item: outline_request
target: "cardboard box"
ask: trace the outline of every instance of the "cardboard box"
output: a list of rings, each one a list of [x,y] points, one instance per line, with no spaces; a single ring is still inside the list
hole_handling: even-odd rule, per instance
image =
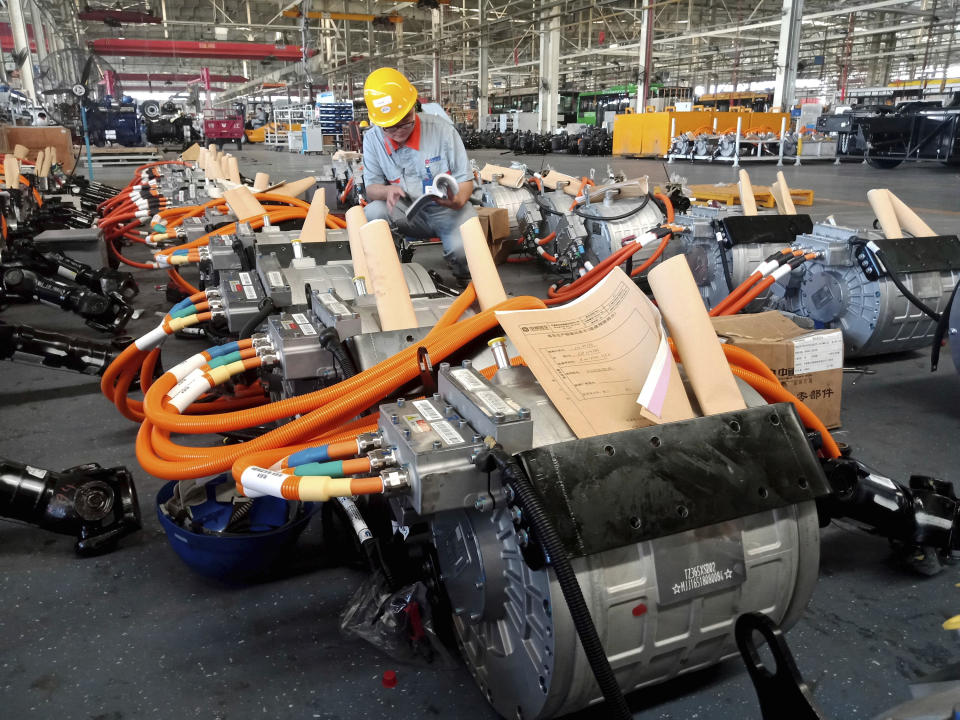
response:
[[[17,144],[28,147],[28,159],[34,160],[39,150],[52,146],[56,148],[57,160],[69,175],[74,169],[76,154],[70,131],[63,127],[57,126],[34,127],[30,126],[0,126],[0,155],[11,153]]]
[[[516,242],[509,239],[510,235],[509,217],[506,208],[477,207],[476,211],[493,257],[495,264],[502,264],[513,251]]]
[[[843,351],[843,341],[840,329],[810,331],[800,327],[779,312],[771,311],[755,314],[744,314],[711,318],[717,334],[728,342],[752,353],[769,366],[781,381],[784,387],[806,403],[828,428],[840,427],[841,421],[841,402]]]

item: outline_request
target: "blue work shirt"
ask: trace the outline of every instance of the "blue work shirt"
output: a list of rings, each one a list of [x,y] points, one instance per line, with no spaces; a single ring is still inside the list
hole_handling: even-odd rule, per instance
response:
[[[440,173],[449,173],[459,182],[473,181],[473,174],[464,145],[456,129],[451,123],[436,115],[416,115],[414,129],[405,143],[399,145],[386,136],[382,128],[374,125],[364,133],[363,150],[363,177],[365,185],[380,184],[400,184],[412,200],[421,196],[425,187]]]

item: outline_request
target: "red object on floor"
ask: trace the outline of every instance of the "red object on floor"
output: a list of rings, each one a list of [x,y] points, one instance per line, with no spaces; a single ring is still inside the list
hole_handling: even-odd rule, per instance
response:
[[[383,673],[382,682],[383,686],[387,688],[394,688],[397,684],[397,676],[396,672],[392,670],[388,670]]]

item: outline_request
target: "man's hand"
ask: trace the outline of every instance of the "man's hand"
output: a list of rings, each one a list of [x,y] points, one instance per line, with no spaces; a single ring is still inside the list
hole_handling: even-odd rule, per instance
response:
[[[460,182],[457,193],[450,199],[444,198],[440,198],[435,201],[437,205],[455,210],[459,210],[465,206],[473,192],[474,184],[472,181]]]
[[[398,201],[406,197],[406,193],[404,189],[397,185],[389,185],[386,189],[384,196],[388,211],[392,212]]]

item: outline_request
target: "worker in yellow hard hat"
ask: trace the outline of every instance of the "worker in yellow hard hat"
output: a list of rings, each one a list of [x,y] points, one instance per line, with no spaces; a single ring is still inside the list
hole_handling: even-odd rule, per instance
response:
[[[365,129],[369,127],[369,125],[368,121],[364,120],[360,121],[359,126],[360,128]]]
[[[477,214],[469,201],[474,188],[472,170],[459,133],[447,119],[434,115],[416,113],[417,90],[401,72],[391,68],[379,68],[366,77],[364,96],[372,126],[364,134],[363,147],[364,169],[363,176],[368,203],[365,208],[367,220],[384,219],[392,223],[404,236],[427,239],[439,237],[443,243],[444,256],[459,281],[470,279],[459,226]],[[408,218],[405,208],[422,196],[440,174],[449,174],[456,182],[457,191],[416,209],[420,212]]]

